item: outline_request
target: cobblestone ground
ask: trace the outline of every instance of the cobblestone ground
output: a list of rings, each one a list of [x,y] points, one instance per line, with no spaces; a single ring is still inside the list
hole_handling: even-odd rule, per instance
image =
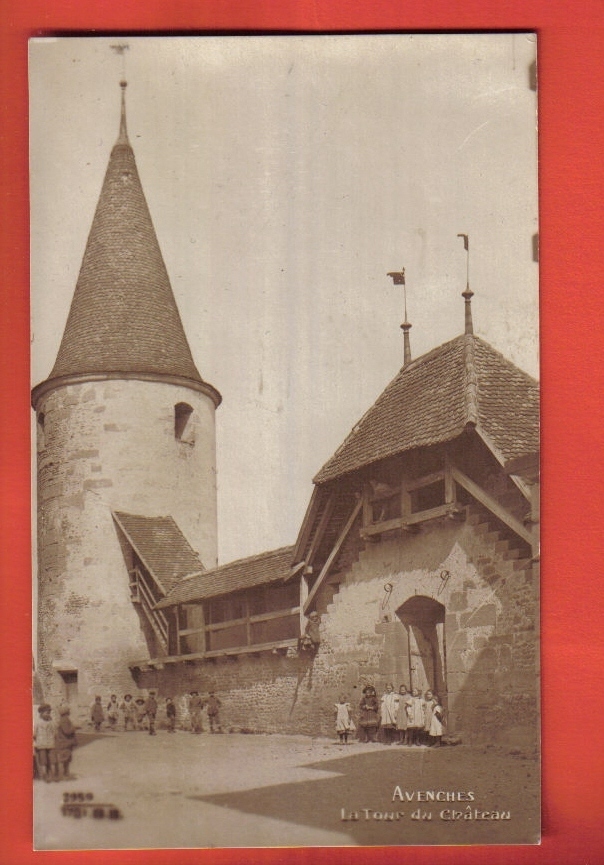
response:
[[[464,745],[434,749],[353,743],[344,747],[332,741],[299,736],[169,733],[161,729],[155,737],[144,732],[80,734],[80,745],[75,752],[72,769],[75,779],[58,783],[34,782],[34,828],[36,849],[90,849],[180,847],[329,846],[410,844],[535,843],[539,833],[539,769],[535,758],[516,752],[476,751]],[[95,802],[120,809],[121,818],[89,814],[77,817],[60,813],[65,799],[77,800],[91,794]],[[473,792],[474,799],[454,802],[417,801],[417,791]],[[410,801],[400,801],[397,785],[403,797],[414,796]],[[501,819],[501,812],[510,812],[510,819]]]

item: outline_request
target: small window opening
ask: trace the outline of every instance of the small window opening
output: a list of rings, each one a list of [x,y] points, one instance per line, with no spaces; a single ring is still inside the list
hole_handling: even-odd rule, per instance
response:
[[[78,693],[78,670],[74,668],[67,669],[59,669],[58,671],[63,682],[64,690],[64,699],[68,704],[72,704],[77,701]]]
[[[185,403],[179,403],[175,405],[174,414],[175,425],[174,429],[175,439],[191,444],[194,444],[194,433],[192,417],[193,411],[192,407]]]

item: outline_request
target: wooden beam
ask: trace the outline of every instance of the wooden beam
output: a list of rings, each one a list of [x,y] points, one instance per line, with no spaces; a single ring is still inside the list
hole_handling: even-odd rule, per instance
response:
[[[517,535],[532,547],[534,542],[533,535],[511,514],[507,511],[492,497],[462,472],[454,466],[452,466],[452,472],[454,480],[459,484],[498,519],[509,527]]]
[[[180,620],[180,616],[181,608],[178,604],[175,611],[176,615],[176,648],[177,654],[181,654],[181,643]]]
[[[448,504],[455,503],[456,499],[456,495],[455,484],[452,473],[452,463],[449,454],[445,454],[445,468],[444,472],[445,488],[445,502]]]
[[[348,520],[338,538],[309,594],[304,607],[304,612],[307,612],[320,587],[324,581],[329,571],[335,560],[344,541],[351,529],[363,506],[363,498],[360,496]]]
[[[301,635],[304,633],[305,625],[304,609],[309,593],[309,584],[308,577],[304,574],[302,574],[300,582],[300,604],[299,608],[300,630]]]
[[[316,528],[308,553],[305,560],[307,565],[312,565],[312,561],[315,555],[319,545],[323,537],[324,532],[332,516],[335,505],[335,493],[332,491],[326,503],[325,508]]]
[[[428,474],[416,479],[407,481],[406,486],[407,491],[410,492],[422,488],[438,481],[443,480],[445,473],[442,469]]]
[[[443,504],[432,508],[420,511],[410,514],[406,519],[405,525],[410,526],[433,519],[449,515],[454,510],[455,506],[451,504]]]
[[[373,524],[362,529],[362,534],[365,536],[371,536],[393,530],[402,527],[403,522],[401,518],[395,518],[379,523]]]
[[[284,640],[250,646],[245,646],[201,652],[175,656],[167,656],[155,659],[147,659],[132,662],[128,665],[130,669],[155,666],[159,664],[171,664],[187,662],[226,655],[232,655],[265,651],[270,651],[275,648],[283,648],[296,647],[298,641],[296,637]]]
[[[299,606],[288,608],[282,610],[259,614],[241,618],[228,620],[218,623],[207,625],[202,627],[179,630],[181,636],[196,634],[205,631],[216,631],[223,630],[232,626],[245,624],[248,622],[253,623],[291,616],[299,613]]]
[[[319,487],[315,486],[301,526],[300,532],[295,547],[293,560],[301,559],[313,526],[316,512],[319,505],[319,498],[321,491]]]

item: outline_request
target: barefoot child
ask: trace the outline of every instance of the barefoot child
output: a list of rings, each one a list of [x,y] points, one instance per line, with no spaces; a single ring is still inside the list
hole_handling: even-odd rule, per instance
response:
[[[348,736],[355,728],[352,718],[352,712],[351,707],[345,695],[340,695],[338,701],[335,705],[336,721],[336,730],[341,744],[347,744],[348,740]]]

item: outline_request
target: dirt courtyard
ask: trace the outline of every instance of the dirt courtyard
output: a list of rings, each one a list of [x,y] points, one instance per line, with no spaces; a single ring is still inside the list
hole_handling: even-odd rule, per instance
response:
[[[354,742],[344,747],[333,741],[299,736],[190,733],[159,730],[155,737],[145,732],[80,733],[71,769],[77,779],[55,783],[34,782],[34,836],[36,849],[76,849],[362,845],[536,843],[539,836],[539,766],[535,758],[521,753],[473,749],[465,745],[436,749]],[[62,813],[63,802],[89,796],[85,801],[116,806],[122,817],[94,816],[91,808],[81,817]]]

